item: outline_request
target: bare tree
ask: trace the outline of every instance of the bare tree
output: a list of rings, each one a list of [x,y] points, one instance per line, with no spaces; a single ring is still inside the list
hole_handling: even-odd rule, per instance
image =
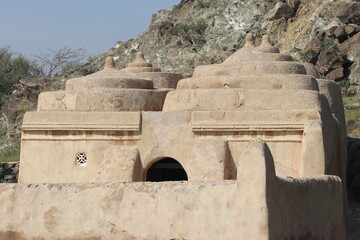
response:
[[[86,50],[82,48],[74,49],[66,46],[60,48],[56,50],[50,49],[45,53],[41,53],[35,56],[39,63],[39,64],[43,70],[43,72],[49,76],[62,72],[64,69],[80,65],[86,56]]]

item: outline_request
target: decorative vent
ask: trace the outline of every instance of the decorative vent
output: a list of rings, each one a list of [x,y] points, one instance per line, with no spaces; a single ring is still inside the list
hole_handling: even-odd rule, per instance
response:
[[[86,153],[77,153],[76,158],[76,163],[80,166],[86,166],[87,162],[87,158]]]

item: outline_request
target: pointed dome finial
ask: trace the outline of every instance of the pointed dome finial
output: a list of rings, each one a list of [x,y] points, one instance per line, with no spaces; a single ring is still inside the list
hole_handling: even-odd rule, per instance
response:
[[[140,62],[138,63],[142,62],[146,62],[144,58],[144,55],[142,51],[140,51],[136,53],[135,62]]]
[[[270,39],[269,35],[264,35],[262,38],[262,42],[265,42],[270,44]]]
[[[260,46],[258,48],[261,52],[268,53],[278,53],[280,52],[278,48],[273,47],[271,43],[270,42],[270,37],[268,35],[264,35],[262,38],[262,42]]]
[[[127,65],[129,66],[127,67],[152,67],[152,64],[147,62],[144,57],[144,55],[142,51],[138,51],[140,52],[137,52],[135,56],[135,60]]]
[[[103,68],[115,68],[115,65],[113,57],[109,56],[107,58],[106,56],[105,63],[105,67]]]
[[[253,42],[255,42],[255,38],[253,34],[253,32],[252,34],[251,32],[247,34],[245,38],[245,45],[243,46],[248,47],[255,47],[255,43]]]

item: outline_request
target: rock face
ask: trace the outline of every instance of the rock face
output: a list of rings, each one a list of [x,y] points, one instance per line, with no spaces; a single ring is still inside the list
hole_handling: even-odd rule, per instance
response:
[[[186,76],[190,76],[194,68],[199,65],[220,63],[243,44],[246,33],[252,31],[255,35],[268,33],[282,52],[288,52],[296,59],[310,62],[323,69],[322,74],[336,81],[348,79],[356,86],[359,72],[359,58],[356,52],[356,34],[360,29],[358,19],[358,9],[360,3],[346,0],[338,1],[327,1],[319,0],[313,1],[279,0],[271,1],[249,0],[245,1],[233,0],[218,1],[214,0],[183,0],[179,5],[175,6],[169,11],[162,10],[153,16],[149,29],[134,39],[117,44],[105,54],[115,56],[117,66],[121,68],[134,57],[134,52],[141,50],[155,66],[161,67],[167,71],[179,72]],[[333,47],[331,54],[335,54],[336,59],[329,59],[328,52],[322,53],[329,47]],[[101,65],[105,55],[93,64]],[[339,45],[343,43],[352,47],[346,49]],[[334,65],[333,60],[339,62]],[[321,63],[316,64],[319,58]]]
[[[248,31],[254,29],[260,29],[260,25],[259,21],[265,12],[275,7],[275,3],[255,0],[243,1],[225,0],[227,1],[182,1],[170,11],[162,10],[153,15],[149,29],[134,39],[127,42],[118,44],[106,54],[111,55],[115,57],[117,66],[122,67],[133,58],[134,51],[141,50],[154,65],[158,67],[162,67],[166,72],[171,71],[181,73],[186,76],[190,76],[195,66],[205,64],[217,63],[221,62],[239,47],[243,43],[243,39]]]

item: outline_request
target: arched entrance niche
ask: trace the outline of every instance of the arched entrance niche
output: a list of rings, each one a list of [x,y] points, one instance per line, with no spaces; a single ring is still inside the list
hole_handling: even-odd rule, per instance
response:
[[[170,158],[164,158],[157,161],[151,165],[151,167],[147,170],[146,175],[146,181],[156,182],[167,181],[187,181],[188,177],[186,172],[180,163],[174,159]]]

